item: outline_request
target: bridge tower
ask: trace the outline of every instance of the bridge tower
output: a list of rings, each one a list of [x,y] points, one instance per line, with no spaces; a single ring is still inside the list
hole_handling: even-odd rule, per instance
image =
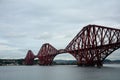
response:
[[[111,53],[119,48],[120,48],[120,29],[111,28],[102,26],[94,25],[88,25],[84,27],[74,38],[67,46],[65,49],[65,50],[71,54],[77,59],[78,65],[95,66],[93,65],[102,66],[103,62],[107,56],[111,54]]]
[[[55,56],[56,56],[58,52],[56,48],[55,48],[51,45],[48,43],[44,43],[46,44],[43,44],[39,52],[38,53],[37,57],[39,58],[39,64],[42,65],[51,65]]]
[[[25,64],[28,65],[33,65],[34,63],[34,59],[35,57],[32,51],[30,49],[27,53],[26,57],[25,58]]]

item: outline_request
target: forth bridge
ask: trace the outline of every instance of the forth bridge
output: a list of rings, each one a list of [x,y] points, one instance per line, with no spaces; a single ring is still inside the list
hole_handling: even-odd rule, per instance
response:
[[[28,50],[28,52],[25,58],[25,64],[28,65],[33,65],[34,59],[37,58],[39,59],[39,64],[42,65],[52,65],[54,59],[56,55],[64,53],[68,53],[75,57],[76,60],[78,65],[81,66],[103,66],[103,63],[106,58],[107,57],[113,52],[118,49],[120,48],[120,29],[113,28],[97,25],[88,25],[82,28],[82,29],[72,40],[66,47],[67,48],[58,50],[50,44],[48,43],[43,44],[37,55],[34,55],[32,51],[30,50]]]

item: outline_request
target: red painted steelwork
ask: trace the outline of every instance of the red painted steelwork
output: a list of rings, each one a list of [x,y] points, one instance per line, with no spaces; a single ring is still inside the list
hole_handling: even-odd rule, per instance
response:
[[[67,46],[65,49],[62,49],[58,50],[52,46],[48,43],[44,44],[43,45],[40,50],[37,56],[35,57],[38,57],[40,61],[40,64],[43,65],[51,65],[55,56],[62,53],[69,53],[73,55],[76,59],[78,63],[78,65],[82,65],[93,66],[95,65],[102,66],[103,62],[107,56],[109,56],[111,53],[119,48],[120,48],[120,29],[111,28],[102,26],[94,25],[88,25],[84,27],[74,38]],[[26,64],[33,64],[32,61],[34,57],[33,53],[28,51],[28,53],[25,59]]]
[[[57,49],[56,49],[51,45],[48,43],[45,44],[44,43],[40,50],[37,56],[39,59],[39,64],[42,65],[51,65],[53,61],[54,58],[58,53]]]
[[[32,51],[30,50],[29,50],[25,58],[25,64],[29,65],[33,65],[35,56],[34,55]]]
[[[89,25],[85,27],[75,36],[75,37],[67,46],[65,49],[70,53],[74,55],[78,62],[78,65],[89,65],[91,66],[97,64],[98,66],[102,66],[102,63],[106,57],[112,53],[114,51],[119,48],[120,48],[120,29],[109,28],[107,27],[95,25]]]

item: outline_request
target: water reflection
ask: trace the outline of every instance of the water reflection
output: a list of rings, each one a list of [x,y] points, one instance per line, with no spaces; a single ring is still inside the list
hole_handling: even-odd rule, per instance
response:
[[[0,80],[120,80],[119,76],[120,72],[120,65],[116,64],[118,65],[110,64],[112,65],[108,64],[110,65],[103,65],[105,66],[101,68],[91,67],[78,67],[75,65],[64,65],[48,66],[0,66]]]

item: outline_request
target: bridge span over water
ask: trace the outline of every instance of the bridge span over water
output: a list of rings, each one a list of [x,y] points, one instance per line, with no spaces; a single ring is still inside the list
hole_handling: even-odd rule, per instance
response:
[[[81,65],[92,66],[98,65],[96,66],[102,66],[104,61],[106,57],[108,57],[111,53],[120,48],[120,29],[112,28],[103,26],[95,25],[88,25],[84,27],[83,28],[72,40],[66,47],[67,48],[58,50],[50,44],[48,43],[43,44],[40,50],[37,55],[34,55],[32,51],[30,49],[28,52],[25,58],[25,64],[30,65],[32,65],[35,57],[39,59],[39,64],[42,65],[51,65],[53,63],[53,59],[54,59],[56,55],[64,53],[69,53],[74,56],[77,61],[77,64],[83,66]]]

